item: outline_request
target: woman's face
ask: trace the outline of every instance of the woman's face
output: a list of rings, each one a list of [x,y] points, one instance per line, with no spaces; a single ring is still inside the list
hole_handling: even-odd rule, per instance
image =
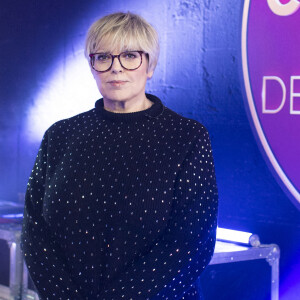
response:
[[[127,70],[123,68],[117,58],[114,59],[113,64],[110,70],[106,72],[100,73],[91,68],[92,73],[96,81],[99,90],[104,100],[109,101],[131,101],[136,102],[145,100],[145,86],[148,78],[151,78],[153,74],[153,71],[148,72],[148,61],[146,56],[143,52],[142,57],[142,64],[138,69],[134,70]],[[116,50],[109,53],[116,55],[123,51]],[[105,49],[100,49],[96,52],[107,52],[103,50]]]

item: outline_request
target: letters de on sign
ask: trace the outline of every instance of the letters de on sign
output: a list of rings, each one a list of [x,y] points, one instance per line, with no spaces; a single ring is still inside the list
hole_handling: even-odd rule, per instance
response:
[[[268,160],[271,164],[273,170],[294,203],[300,209],[300,55],[300,37],[299,33],[300,7],[300,1],[296,0],[245,0],[243,13],[242,34],[242,54],[243,74],[246,93],[246,104],[250,111],[251,121]]]

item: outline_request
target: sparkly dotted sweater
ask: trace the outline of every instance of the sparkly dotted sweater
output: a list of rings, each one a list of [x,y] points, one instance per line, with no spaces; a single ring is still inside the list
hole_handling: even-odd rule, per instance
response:
[[[130,113],[113,113],[104,109],[103,98],[97,101],[94,109],[71,118],[57,122],[47,130],[42,141],[27,188],[21,244],[29,271],[41,299],[81,300],[86,299],[116,300],[125,299],[200,299],[194,285],[197,278],[208,264],[213,254],[216,235],[218,198],[211,147],[207,131],[199,122],[181,116],[163,105],[157,97],[146,94],[154,104],[146,110]]]

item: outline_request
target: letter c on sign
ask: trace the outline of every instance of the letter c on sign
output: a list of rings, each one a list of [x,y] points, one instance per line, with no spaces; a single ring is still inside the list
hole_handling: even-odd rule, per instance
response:
[[[298,10],[300,6],[300,2],[297,0],[290,0],[288,3],[284,4],[281,3],[280,0],[267,0],[269,7],[274,14],[281,16],[288,16],[294,13]]]

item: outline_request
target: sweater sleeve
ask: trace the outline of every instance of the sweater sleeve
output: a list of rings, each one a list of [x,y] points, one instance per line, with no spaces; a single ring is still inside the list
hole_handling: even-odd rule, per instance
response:
[[[213,159],[209,137],[207,131],[202,128],[198,137],[193,143],[182,164],[178,165],[179,169],[174,188],[174,204],[170,220],[166,230],[151,248],[149,252],[132,263],[122,275],[110,283],[109,286],[105,286],[100,298],[104,300],[129,299],[180,299],[190,288],[209,262],[213,254],[216,237],[218,198]]]
[[[46,181],[47,161],[47,151],[48,141],[46,132],[43,139],[28,183],[25,200],[24,216],[21,240],[21,246],[28,269],[32,279],[37,289],[40,299],[45,299],[78,300],[83,299],[80,295],[68,273],[62,251],[52,235],[43,216],[43,201]]]

